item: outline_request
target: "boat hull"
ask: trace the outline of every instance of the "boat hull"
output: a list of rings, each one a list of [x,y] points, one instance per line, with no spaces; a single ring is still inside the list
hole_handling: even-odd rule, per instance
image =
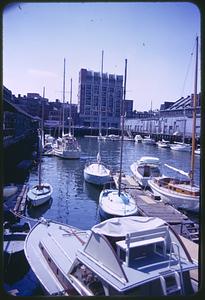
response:
[[[96,184],[94,185],[99,185],[101,186],[106,184],[110,182],[112,178],[110,174],[110,171],[102,165],[100,166],[104,168],[102,169],[98,169],[99,164],[95,163],[90,165],[86,167],[85,166],[84,173],[84,179],[89,183]]]
[[[153,180],[149,180],[148,182],[155,195],[160,196],[163,202],[170,204],[174,206],[179,209],[182,209],[193,212],[198,212],[199,210],[199,195],[198,197],[192,196],[187,195],[178,193],[167,189],[162,187],[159,187]]]
[[[53,152],[54,155],[64,159],[80,159],[80,151],[74,151],[64,150],[58,149],[54,149]]]
[[[74,227],[54,221],[48,223],[46,220],[42,220],[35,225],[29,233],[25,241],[24,248],[25,255],[33,271],[37,277],[45,291],[49,295],[68,295],[72,294],[74,289],[70,280],[67,274],[74,260],[77,251],[83,248],[84,242],[86,242],[89,236],[89,231],[83,231]]]
[[[99,212],[102,218],[106,219],[114,217],[124,217],[128,216],[137,215],[138,213],[138,209],[135,200],[128,194],[122,191],[120,196],[118,196],[118,190],[108,190],[108,189],[102,191],[99,198]]]
[[[38,191],[38,186],[34,186],[29,190],[27,194],[27,198],[30,202],[32,206],[39,206],[47,202],[51,197],[53,190],[52,186],[50,184],[46,183],[42,183],[42,186],[44,186],[43,190]]]

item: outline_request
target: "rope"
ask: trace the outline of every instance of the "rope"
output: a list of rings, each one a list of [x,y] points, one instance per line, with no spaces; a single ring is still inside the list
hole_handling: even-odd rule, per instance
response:
[[[20,218],[25,219],[32,221],[34,221],[38,222],[39,221],[39,217],[38,219],[31,218],[27,216],[23,215],[13,211],[12,209],[8,210],[16,216]]]

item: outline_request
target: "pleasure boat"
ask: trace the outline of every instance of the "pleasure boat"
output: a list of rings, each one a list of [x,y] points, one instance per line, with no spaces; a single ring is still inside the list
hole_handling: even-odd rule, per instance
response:
[[[134,139],[136,143],[142,143],[143,138],[142,137],[141,135],[135,135],[135,138]]]
[[[132,216],[128,217],[112,218],[93,226],[91,230],[83,230],[64,224],[54,221],[42,219],[32,228],[25,240],[24,249],[26,257],[33,271],[39,280],[45,291],[49,295],[58,295],[71,296],[75,295],[86,296],[140,296],[193,295],[197,290],[197,286],[192,283],[190,276],[190,271],[198,268],[198,262],[192,260],[183,242],[167,223],[161,219],[153,217],[146,217]]]
[[[142,157],[131,165],[130,168],[133,174],[136,181],[143,187],[147,187],[148,185],[148,180],[152,177],[157,177],[162,175],[161,172],[161,164],[159,158],[156,157],[144,156]]]
[[[39,156],[38,175],[38,184],[35,185],[31,187],[27,193],[27,198],[29,202],[30,202],[32,206],[39,206],[45,203],[50,199],[53,192],[53,187],[48,183],[42,183],[42,181],[41,176],[42,178],[41,169],[41,159],[42,157],[41,136],[39,133]]]
[[[66,61],[64,57],[64,63],[63,88],[63,92],[62,121],[62,136],[58,138],[53,148],[53,152],[55,156],[66,159],[78,159],[80,158],[81,150],[76,138],[75,138],[73,133],[71,131],[71,118],[72,120],[71,113],[71,109],[69,111],[69,132],[65,134],[64,129],[64,117],[65,93],[65,69]],[[70,99],[70,106],[71,108],[72,99],[72,78],[71,78]]]
[[[196,148],[198,149],[195,149],[194,153],[197,155],[200,155],[201,153],[200,148]]]
[[[175,142],[175,143],[170,145],[171,150],[179,151],[184,152],[191,152],[191,145],[189,144],[179,142]]]
[[[101,130],[102,123],[101,125],[101,113],[102,95],[103,65],[103,61],[104,51],[102,51],[101,71],[100,82],[100,91],[101,89],[100,95],[101,95],[99,99],[99,125],[98,146],[98,150],[97,157],[96,161],[92,162],[87,162],[84,169],[84,180],[88,182],[97,185],[104,185],[110,182],[111,182],[112,178],[110,169],[101,161],[101,141],[105,139],[102,135]]]
[[[64,134],[62,138],[58,138],[54,147],[53,148],[53,152],[55,156],[66,159],[80,159],[81,149],[75,137],[70,134]]]
[[[113,217],[117,217],[136,215],[138,214],[138,208],[136,202],[132,197],[132,196],[125,192],[126,191],[122,191],[119,195],[119,191],[115,189],[106,189],[102,191],[101,192],[99,198],[99,208],[100,208],[99,212],[100,214],[103,219],[107,219]]]
[[[156,145],[156,143],[154,139],[153,140],[150,136],[146,136],[142,139],[142,143],[145,144],[152,145]]]
[[[125,69],[124,94],[122,107],[122,129],[121,136],[120,159],[120,171],[119,176],[118,189],[108,189],[104,190],[100,193],[99,200],[99,206],[100,210],[99,210],[101,217],[105,219],[108,218],[115,216],[127,216],[135,214],[139,211],[138,210],[136,202],[127,192],[123,191],[122,190],[121,184],[122,178],[122,162],[123,152],[124,130],[124,105],[126,89],[126,83],[127,60],[125,60]]]
[[[163,201],[170,204],[174,206],[178,209],[183,209],[188,211],[197,212],[199,211],[199,197],[200,195],[199,186],[194,185],[192,186],[191,187],[190,180],[182,180],[176,179],[172,177],[157,177],[159,178],[154,178],[149,180],[148,182],[155,195],[156,195],[160,196]]]
[[[157,142],[158,147],[163,148],[170,148],[170,142],[166,140],[162,139],[162,140]]]
[[[101,186],[102,185],[104,185],[110,182],[111,182],[112,178],[111,172],[101,161],[100,155],[98,153],[97,157],[97,161],[91,162],[86,163],[84,170],[84,177],[85,181],[86,181],[93,184]]]

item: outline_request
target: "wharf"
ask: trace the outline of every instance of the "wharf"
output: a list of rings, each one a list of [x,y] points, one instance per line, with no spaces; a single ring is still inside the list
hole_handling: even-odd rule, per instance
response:
[[[135,200],[137,204],[140,215],[144,216],[153,217],[158,217],[162,219],[172,226],[173,229],[179,234],[183,236],[188,238],[193,241],[198,242],[198,228],[196,224],[192,221],[184,214],[172,206],[161,201],[154,199],[154,195],[149,191],[145,190],[142,190],[138,184],[134,179],[134,178],[128,175],[122,175],[122,188],[128,192]],[[117,173],[113,178],[116,186],[118,186],[118,180],[119,176]]]

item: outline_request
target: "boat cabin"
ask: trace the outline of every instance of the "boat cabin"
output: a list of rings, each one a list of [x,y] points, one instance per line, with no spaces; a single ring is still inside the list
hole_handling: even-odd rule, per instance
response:
[[[77,251],[77,256],[68,274],[71,281],[76,287],[80,294],[89,295],[104,295],[108,296],[117,295],[130,295],[134,294],[145,295],[167,295],[173,292],[182,293],[185,287],[184,279],[186,282],[186,289],[191,290],[191,285],[188,272],[191,268],[196,268],[185,248],[180,243],[176,235],[170,232],[169,226],[162,220],[158,218],[137,217],[112,218],[94,226],[88,241],[83,249]],[[184,271],[185,275],[181,275]],[[185,276],[185,279],[181,277]]]

